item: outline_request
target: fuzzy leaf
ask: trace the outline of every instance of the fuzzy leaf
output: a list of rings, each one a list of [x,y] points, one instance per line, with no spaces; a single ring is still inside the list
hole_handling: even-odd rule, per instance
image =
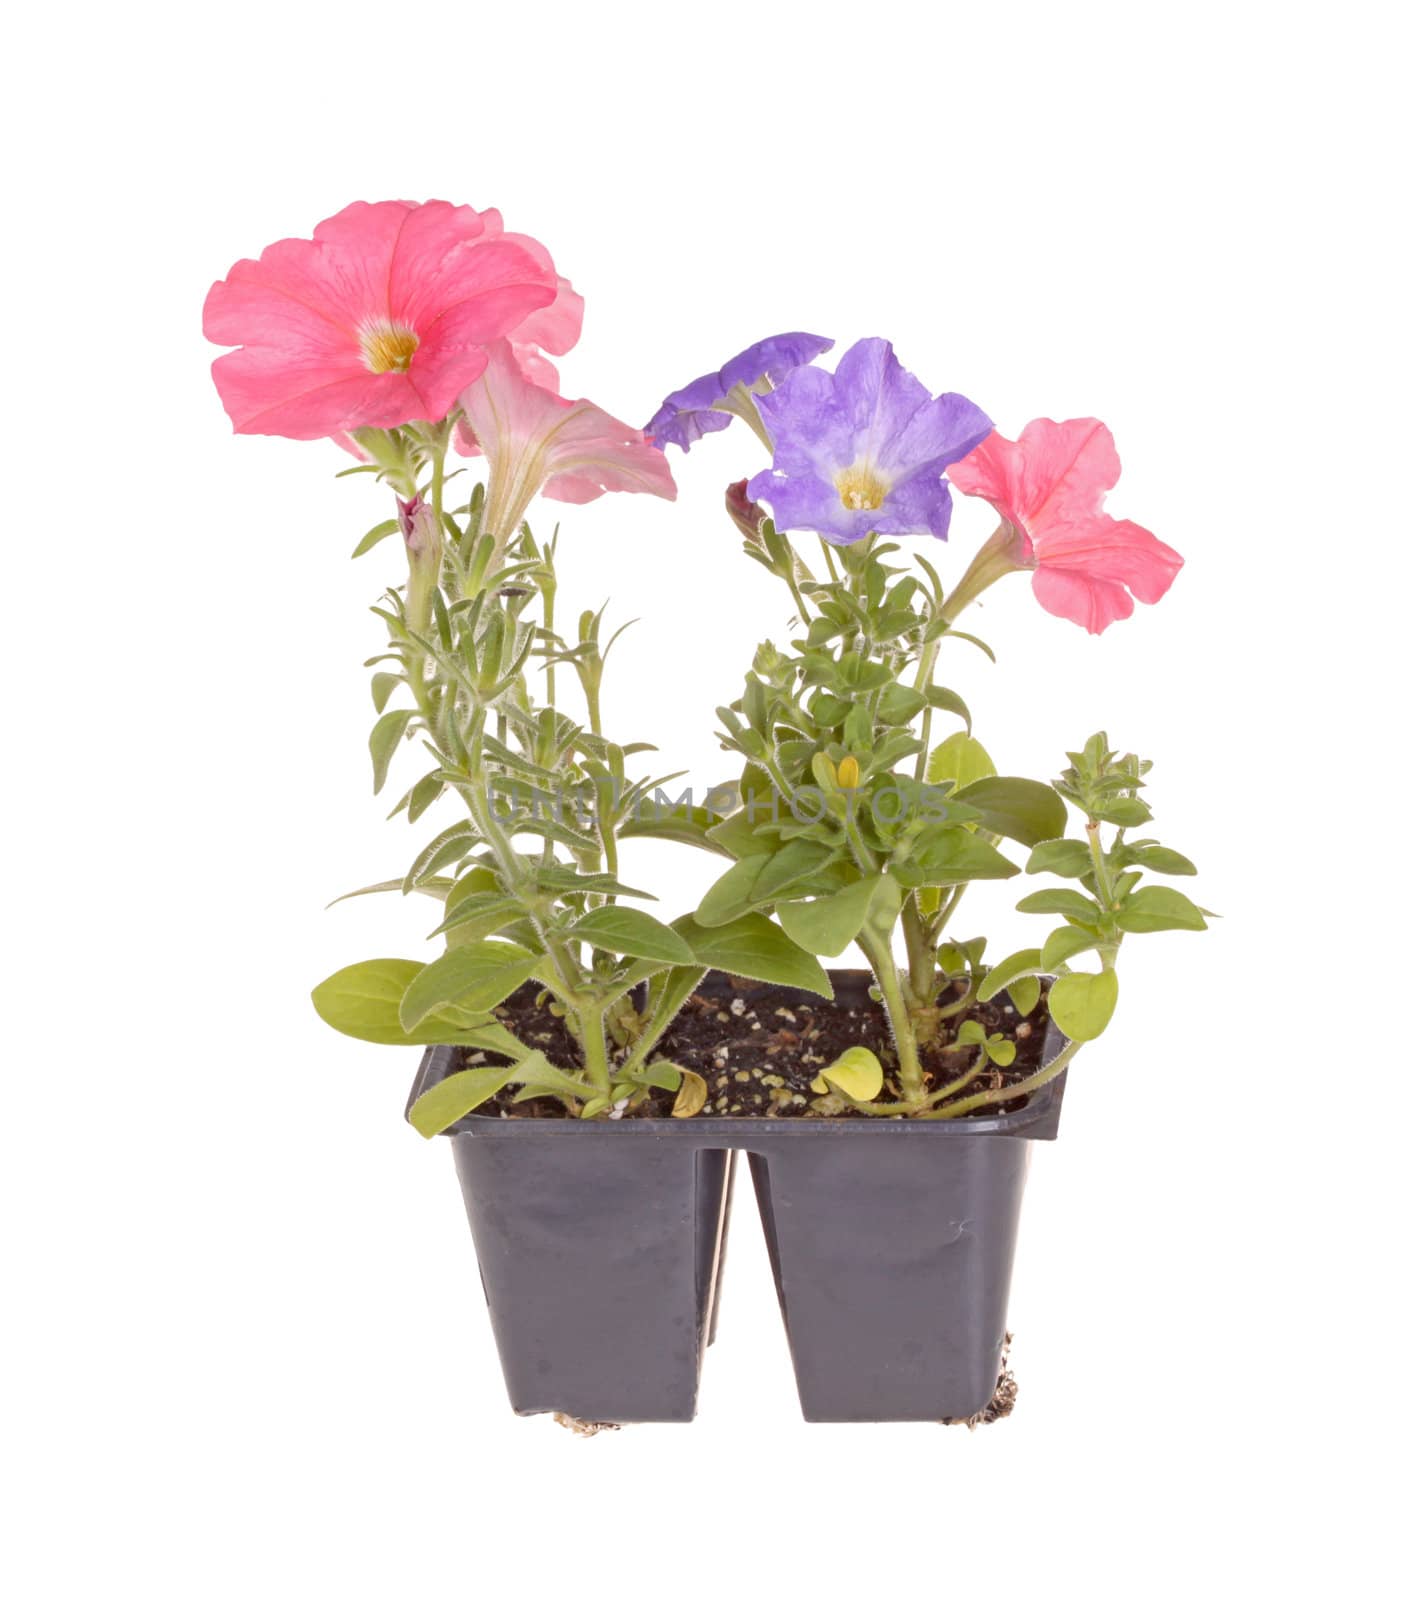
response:
[[[743,915],[749,908],[750,897],[760,873],[772,857],[766,853],[741,858],[710,887],[693,915],[700,925],[713,928],[733,921]]]
[[[1037,1004],[1042,992],[1039,977],[1032,973],[1014,980],[1007,984],[1007,994],[1021,1017],[1028,1017]],[[993,1056],[999,1065],[1007,1065],[1010,1058],[1004,1062]]]
[[[1072,889],[1047,889],[1037,891],[1018,902],[1016,910],[1032,914],[1058,914],[1094,924],[1101,915],[1100,908],[1089,898]]]
[[[1093,871],[1091,852],[1087,843],[1076,839],[1052,839],[1036,845],[1028,860],[1026,871],[1030,874],[1048,872],[1067,878],[1078,879]]]
[[[786,901],[779,903],[776,909],[780,923],[796,944],[813,955],[831,958],[838,956],[861,931],[871,900],[879,881],[877,875],[861,879],[832,895],[810,901]]]
[[[699,924],[692,915],[678,918],[672,927],[687,941],[699,964],[734,975],[804,989],[832,999],[832,988],[826,974],[812,955],[802,949],[770,919],[752,911],[731,922],[712,927]]]
[[[391,760],[409,724],[417,712],[408,708],[388,712],[381,717],[375,725],[369,738],[369,748],[373,764],[374,780],[374,793],[379,793],[385,783]]]
[[[418,1097],[408,1112],[408,1121],[428,1140],[446,1129],[490,1098],[516,1075],[518,1063],[510,1063],[504,1066],[470,1068],[451,1074]]]
[[[365,961],[340,969],[312,990],[312,1002],[322,1020],[341,1034],[375,1043],[395,1045],[473,1042],[472,1033],[490,1020],[484,1016],[438,1011],[410,1032],[402,1026],[399,1015],[400,1002],[409,985],[423,967],[419,962],[394,958]]]
[[[1115,913],[1116,924],[1126,932],[1137,933],[1171,930],[1204,930],[1207,926],[1199,907],[1178,891],[1164,886],[1154,885],[1132,893]]]
[[[480,943],[452,948],[414,976],[399,1005],[399,1018],[404,1028],[415,1029],[433,1010],[455,1005],[464,1010],[487,1010],[507,997],[531,975],[540,960],[518,945],[496,940],[485,940]]]
[[[571,935],[597,948],[618,954],[681,965],[694,963],[694,953],[682,937],[650,914],[630,907],[610,906],[591,911],[572,926]]]
[[[963,801],[978,808],[984,818],[979,825],[984,831],[1030,846],[1060,837],[1065,829],[1067,814],[1064,802],[1048,785],[1027,779],[1011,777],[988,777],[972,783],[959,795]]]
[[[978,987],[977,998],[985,1003],[1016,980],[1039,971],[1042,963],[1040,950],[1028,947],[1006,958],[991,969],[984,977]]]
[[[994,776],[997,769],[985,748],[967,732],[959,730],[941,743],[930,754],[927,771],[928,780],[933,783],[952,783],[956,792],[976,782]]]
[[[1114,1011],[1118,995],[1118,981],[1114,969],[1092,974],[1072,973],[1058,979],[1051,987],[1048,1004],[1053,1019],[1067,1039],[1084,1042],[1096,1038],[1107,1026]]]
[[[1093,948],[1099,941],[1098,935],[1080,928],[1067,926],[1057,928],[1048,936],[1041,953],[1041,965],[1044,970],[1052,970],[1076,955]]]

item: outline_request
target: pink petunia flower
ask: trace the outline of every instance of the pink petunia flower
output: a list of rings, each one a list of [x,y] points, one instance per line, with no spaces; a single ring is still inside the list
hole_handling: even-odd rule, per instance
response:
[[[516,332],[526,344],[556,348],[579,332],[579,298],[557,275],[543,246],[504,231],[499,214],[439,202],[358,202],[316,226],[312,240],[286,239],[269,246],[258,261],[242,260],[209,292],[204,309],[204,333],[214,343],[243,346],[215,360],[213,378],[236,431],[312,439],[445,418],[459,392],[482,373],[491,341]]]
[[[583,321],[584,298],[576,292],[568,279],[555,274],[553,261],[545,247],[529,236],[504,232],[504,223],[500,212],[492,208],[479,214],[492,236],[500,235],[524,248],[555,276],[556,296],[552,302],[527,316],[507,337],[520,368],[528,378],[553,391],[558,391],[558,375],[547,355],[563,356],[573,348],[579,337]]]
[[[460,394],[463,422],[490,463],[483,528],[494,536],[499,550],[518,527],[536,493],[567,503],[585,503],[611,491],[650,493],[673,500],[677,489],[663,453],[648,442],[642,432],[619,421],[586,400],[566,400],[526,374],[509,343],[500,340],[491,346],[489,362],[480,378]]]
[[[993,432],[978,448],[947,469],[947,476],[963,493],[988,500],[1003,517],[1004,570],[1033,568],[1032,590],[1045,610],[1099,634],[1113,621],[1127,618],[1134,609],[1132,596],[1144,603],[1158,602],[1183,564],[1183,558],[1142,526],[1113,518],[1101,508],[1104,497],[1120,478],[1120,463],[1109,428],[1096,419],[1084,418],[1058,423],[1042,418],[1029,423],[1015,442]],[[996,575],[994,563],[978,558],[987,582]]]

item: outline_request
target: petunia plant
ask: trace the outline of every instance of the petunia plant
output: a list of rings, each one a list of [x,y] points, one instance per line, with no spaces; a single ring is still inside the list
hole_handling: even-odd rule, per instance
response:
[[[400,876],[356,892],[418,893],[440,901],[434,959],[385,958],[348,966],[316,987],[317,1012],[338,1031],[374,1042],[467,1046],[469,1062],[419,1098],[409,1116],[423,1133],[436,1133],[509,1086],[516,1099],[549,1096],[580,1117],[619,1116],[658,1089],[677,1092],[677,1115],[699,1109],[704,1082],[658,1056],[662,1034],[710,967],[830,991],[815,958],[757,911],[709,927],[689,915],[665,922],[630,901],[654,898],[621,880],[620,843],[634,835],[700,841],[715,816],[685,803],[671,808],[630,764],[653,745],[619,741],[604,729],[601,613],[583,610],[573,639],[557,629],[557,540],[538,541],[526,518],[536,496],[576,504],[616,491],[675,497],[665,457],[645,436],[587,401],[562,398],[550,356],[568,352],[580,332],[582,302],[536,240],[506,232],[499,212],[397,201],[352,206],[317,227],[311,240],[282,240],[211,288],[204,332],[234,349],[214,362],[215,383],[237,431],[333,440],[358,460],[344,472],[382,484],[396,504],[358,543],[353,555],[399,545],[406,569],[374,608],[385,636],[373,659],[371,757],[378,792],[404,749],[425,757],[391,814],[416,824],[450,798],[460,814],[421,844]],[[507,1027],[494,1010],[526,984],[578,1046],[580,1070],[561,1068]],[[483,470],[473,489],[456,497],[453,467],[464,454]],[[579,714],[559,704],[560,677],[578,688]]]
[[[646,428],[659,444],[689,443],[740,415],[772,455],[770,466],[730,488],[726,503],[751,558],[787,585],[796,614],[789,646],[760,645],[738,697],[719,710],[721,746],[743,758],[739,810],[710,827],[706,838],[734,861],[697,907],[695,924],[713,930],[753,914],[774,914],[795,944],[823,959],[856,945],[869,961],[896,1051],[890,1083],[869,1050],[855,1049],[823,1071],[821,1087],[864,1114],[949,1118],[1020,1097],[1063,1070],[1078,1049],[1105,1029],[1117,1000],[1116,960],[1124,934],[1205,927],[1202,910],[1169,886],[1141,886],[1145,873],[1193,874],[1185,856],[1127,833],[1151,819],[1140,788],[1151,763],[1115,754],[1097,733],[1053,784],[1001,775],[976,737],[966,700],[936,678],[945,645],[992,651],[956,625],[969,603],[1000,577],[1028,569],[1041,605],[1096,632],[1165,593],[1181,563],[1177,554],[1137,524],[1113,520],[1101,506],[1120,469],[1108,429],[1093,420],[1031,423],[1017,442],[1002,438],[982,410],[958,393],[931,394],[879,338],[856,342],[830,372],[814,363],[833,342],[798,333],[761,341],[720,370],[671,395]],[[1079,886],[1038,891],[1020,900],[1021,911],[1062,918],[1047,938],[1002,960],[988,960],[985,939],[961,927],[968,886],[1025,872],[1070,878]],[[969,1014],[1003,990],[1023,1018],[1045,1001],[1068,1043],[1030,1078],[978,1083],[1015,1054],[1015,1043]],[[912,535],[947,541],[952,509],[949,481],[997,509],[1000,524],[954,585],[945,585],[932,561],[899,541]],[[947,1048],[970,1049],[971,1065],[950,1078],[935,1065]],[[1068,801],[1085,815],[1085,839],[1065,838]],[[817,534],[822,557],[805,556],[793,535]],[[939,712],[961,724],[940,741],[933,737]],[[1096,971],[1072,968],[1076,957],[1095,960]]]

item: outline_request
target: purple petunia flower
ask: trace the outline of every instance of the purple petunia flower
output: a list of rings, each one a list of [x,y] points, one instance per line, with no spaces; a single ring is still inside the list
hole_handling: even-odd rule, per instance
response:
[[[669,395],[643,431],[662,449],[676,443],[687,453],[692,443],[706,433],[726,429],[735,412],[718,408],[740,384],[751,390],[764,379],[771,387],[782,382],[790,372],[832,348],[834,341],[810,334],[794,332],[765,338],[738,354],[717,371],[700,377],[682,389]]]
[[[952,503],[944,470],[970,452],[992,431],[993,423],[975,404],[958,394],[933,395],[898,362],[888,341],[869,337],[850,347],[833,374],[808,364],[793,372],[776,392],[754,398],[774,445],[773,466],[749,481],[748,496],[768,503],[779,533],[810,529],[834,544],[850,545],[869,534],[926,534],[946,539]]]

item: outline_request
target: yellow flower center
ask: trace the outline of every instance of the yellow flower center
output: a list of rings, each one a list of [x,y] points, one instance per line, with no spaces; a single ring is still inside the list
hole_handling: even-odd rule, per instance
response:
[[[359,329],[359,341],[364,362],[370,371],[377,374],[407,371],[420,342],[416,333],[411,328],[387,322],[371,322]]]
[[[880,508],[891,486],[890,482],[873,468],[866,460],[840,470],[835,476],[834,483],[844,506],[850,510],[875,510]]]

